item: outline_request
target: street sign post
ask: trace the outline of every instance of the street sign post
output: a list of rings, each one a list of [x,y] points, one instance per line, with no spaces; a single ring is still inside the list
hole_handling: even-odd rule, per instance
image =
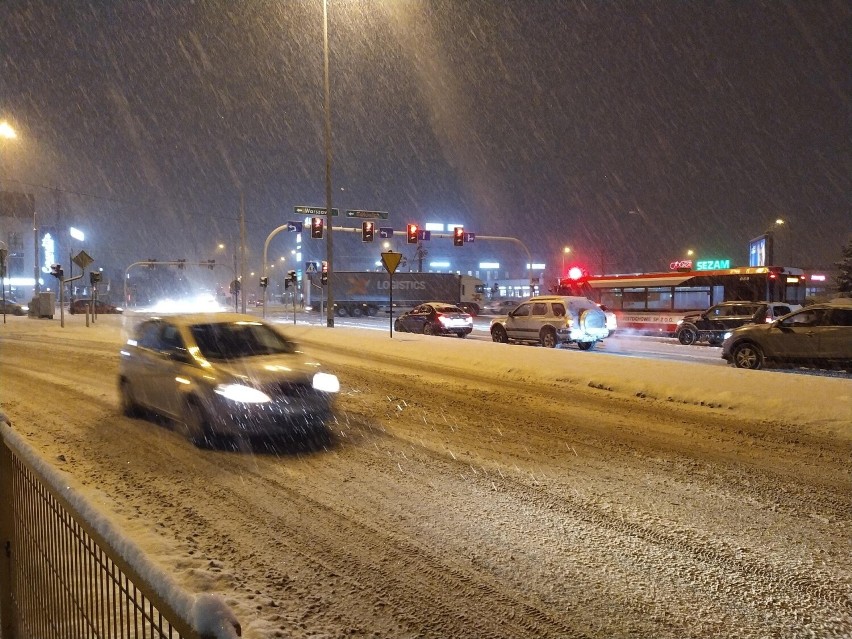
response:
[[[394,313],[393,310],[393,275],[400,263],[402,258],[402,254],[391,251],[381,253],[381,260],[384,267],[389,274],[389,294],[390,322],[390,336],[392,340],[393,334]]]

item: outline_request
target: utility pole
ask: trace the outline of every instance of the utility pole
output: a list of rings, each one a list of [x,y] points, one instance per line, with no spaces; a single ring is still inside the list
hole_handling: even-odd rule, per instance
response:
[[[247,285],[246,270],[246,243],[245,222],[244,195],[242,189],[240,192],[240,279],[241,284],[240,288],[242,295],[242,313],[246,314],[246,295],[245,286]]]

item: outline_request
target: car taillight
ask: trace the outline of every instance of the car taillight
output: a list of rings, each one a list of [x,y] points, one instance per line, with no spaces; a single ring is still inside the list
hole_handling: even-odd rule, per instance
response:
[[[447,323],[450,320],[446,316],[442,314],[438,314],[437,317],[439,321],[443,324]]]

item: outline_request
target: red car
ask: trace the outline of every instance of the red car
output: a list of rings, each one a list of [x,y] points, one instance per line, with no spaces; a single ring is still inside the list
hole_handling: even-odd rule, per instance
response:
[[[70,314],[84,314],[88,312],[92,312],[92,300],[88,299],[77,299],[70,304],[69,311]],[[96,315],[107,314],[121,314],[123,309],[99,300],[95,300],[94,312]]]

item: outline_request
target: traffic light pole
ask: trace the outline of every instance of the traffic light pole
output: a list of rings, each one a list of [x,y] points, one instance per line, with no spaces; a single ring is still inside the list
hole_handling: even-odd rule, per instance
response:
[[[265,241],[263,251],[263,267],[262,272],[264,277],[268,279],[267,271],[268,265],[267,259],[268,247],[272,239],[279,233],[289,229],[289,225],[285,224],[276,228],[271,232],[270,232]],[[266,317],[266,305],[267,300],[266,291],[266,287],[263,287],[263,294],[262,317]]]

